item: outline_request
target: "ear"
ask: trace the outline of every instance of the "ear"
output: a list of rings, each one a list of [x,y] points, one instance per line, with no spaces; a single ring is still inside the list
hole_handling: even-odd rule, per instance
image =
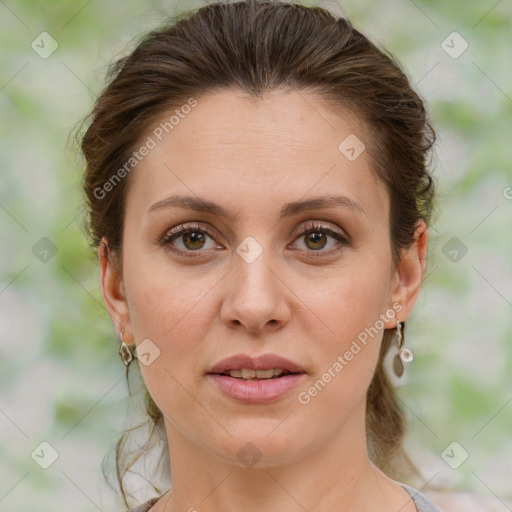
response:
[[[98,254],[100,270],[100,283],[105,306],[114,325],[118,336],[121,330],[124,329],[123,337],[123,341],[128,344],[133,343],[132,331],[130,322],[129,311],[125,295],[125,291],[122,276],[119,272],[118,267],[114,264],[113,257],[114,256],[108,246],[107,240],[104,236],[98,246]]]
[[[395,272],[393,278],[393,283],[390,297],[393,304],[399,303],[403,309],[396,309],[398,319],[403,322],[409,317],[420,292],[424,277],[426,265],[429,233],[426,223],[421,219],[417,225],[414,235],[414,241],[410,248],[402,250],[401,255],[401,259]],[[396,320],[391,320],[390,324],[387,328],[396,328]]]

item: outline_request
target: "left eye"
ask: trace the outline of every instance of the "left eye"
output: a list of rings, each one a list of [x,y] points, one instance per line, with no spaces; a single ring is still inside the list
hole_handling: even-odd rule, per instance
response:
[[[343,234],[335,230],[325,226],[314,224],[307,227],[300,232],[296,240],[304,240],[306,247],[310,249],[314,252],[318,252],[326,246],[329,237],[334,239],[336,241],[334,251],[343,248],[339,246],[348,245],[348,240]],[[332,252],[330,251],[320,251],[323,252]]]
[[[187,256],[194,257],[201,255],[191,253],[205,252],[200,250],[205,248],[208,238],[213,239],[209,232],[198,225],[181,225],[167,233],[161,241],[160,245],[164,246],[173,252],[180,254],[187,253]],[[348,240],[342,233],[328,227],[316,224],[312,224],[303,228],[297,235],[296,240],[304,240],[307,249],[300,249],[309,252],[313,252],[330,253],[330,250],[322,251],[328,242],[328,238],[332,238],[336,241],[334,251],[341,249],[345,245],[349,244]],[[174,246],[176,240],[181,240],[182,248]]]

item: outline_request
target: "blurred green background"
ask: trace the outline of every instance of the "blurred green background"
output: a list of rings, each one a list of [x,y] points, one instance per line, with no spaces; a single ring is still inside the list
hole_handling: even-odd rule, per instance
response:
[[[0,510],[36,511],[115,511],[124,509],[104,480],[101,471],[102,458],[112,449],[125,422],[128,394],[115,333],[102,302],[95,257],[84,237],[84,209],[80,186],[84,164],[67,138],[74,127],[91,109],[110,61],[132,47],[138,36],[163,22],[166,15],[204,5],[200,2],[94,0],[90,1],[26,1],[0,0],[0,228],[3,242],[0,247]],[[511,125],[511,7],[508,1],[386,1],[350,0],[343,2],[302,2],[344,12],[358,29],[399,58],[412,82],[428,101],[439,139],[433,164],[439,188],[438,208],[430,236],[428,274],[406,334],[416,358],[409,368],[409,384],[399,390],[409,418],[410,430],[407,442],[412,459],[422,470],[425,478],[416,486],[428,494],[436,484],[478,493],[496,510],[510,510],[504,502],[512,499],[512,421],[511,351],[512,323],[512,175],[510,167]],[[154,495],[142,478],[133,479],[142,501]],[[45,470],[34,461],[50,460],[53,449],[41,443],[48,442],[59,457]],[[460,461],[467,457],[455,470],[445,460],[448,453]]]

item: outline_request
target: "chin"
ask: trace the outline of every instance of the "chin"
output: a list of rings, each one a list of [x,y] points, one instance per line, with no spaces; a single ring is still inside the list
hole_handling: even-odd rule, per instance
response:
[[[223,440],[212,446],[212,450],[227,463],[235,465],[241,468],[269,468],[291,463],[296,459],[302,458],[307,450],[306,446],[299,442],[303,437],[300,432],[307,432],[311,434],[311,429],[294,430],[293,425],[284,425],[289,420],[278,420],[270,418],[260,418],[256,419],[236,420],[225,429],[232,435],[227,434],[223,436]]]

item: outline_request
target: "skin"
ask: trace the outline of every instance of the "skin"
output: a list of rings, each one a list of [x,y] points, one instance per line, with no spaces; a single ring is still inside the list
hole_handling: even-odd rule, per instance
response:
[[[336,113],[311,92],[274,92],[257,104],[232,91],[221,91],[198,98],[198,105],[137,166],[128,190],[123,245],[123,272],[121,276],[102,244],[99,248],[102,290],[105,303],[118,332],[124,327],[124,342],[138,344],[149,338],[161,353],[148,367],[138,362],[149,393],[164,415],[174,487],[152,507],[151,512],[200,511],[355,511],[412,512],[416,510],[408,493],[369,462],[364,428],[366,393],[376,366],[383,329],[306,406],[298,402],[297,393],[310,387],[349,347],[358,334],[399,303],[401,322],[409,317],[421,287],[425,270],[428,230],[420,221],[413,246],[403,252],[398,268],[392,266],[389,232],[389,197],[383,184],[375,177],[367,150],[351,162],[338,149],[339,143],[353,133],[368,146],[371,142],[364,127],[350,112]],[[300,364],[308,372],[303,386],[271,404],[243,404],[220,393],[204,375],[211,366],[225,357],[242,352],[251,354],[277,353]],[[200,196],[232,210],[236,215],[232,222],[213,215],[169,206],[147,213],[152,205],[175,193]],[[290,218],[278,219],[282,204],[325,195],[344,195],[363,206],[364,214],[344,206],[301,212]],[[202,251],[198,258],[176,255],[154,241],[178,225],[197,222],[209,232],[203,246],[181,235],[173,246],[189,253]],[[351,243],[342,246],[329,234],[319,242],[298,233],[310,220],[349,235]],[[235,250],[248,235],[256,239],[264,252],[249,264]],[[249,441],[261,452],[261,459],[252,467],[246,467],[236,454]],[[394,329],[398,318],[385,319],[384,328]]]

